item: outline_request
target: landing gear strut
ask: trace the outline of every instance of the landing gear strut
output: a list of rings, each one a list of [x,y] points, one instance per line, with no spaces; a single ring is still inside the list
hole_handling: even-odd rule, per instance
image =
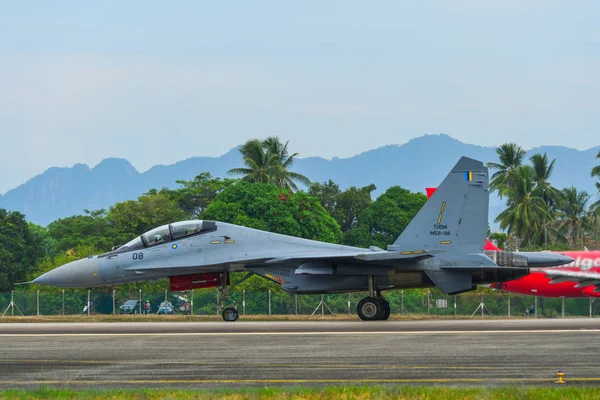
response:
[[[361,320],[369,321],[378,320],[386,320],[389,318],[391,311],[389,302],[381,295],[381,291],[375,289],[374,276],[368,276],[369,283],[369,296],[360,301],[357,306],[357,313]]]
[[[246,276],[235,284],[227,288],[227,280],[225,274],[221,272],[221,284],[218,288],[218,307],[224,321],[229,322],[235,321],[239,319],[239,314],[237,310],[237,306],[235,301],[233,301],[233,306],[224,308],[225,303],[229,295],[228,290],[234,288],[252,276],[254,274],[250,271]]]

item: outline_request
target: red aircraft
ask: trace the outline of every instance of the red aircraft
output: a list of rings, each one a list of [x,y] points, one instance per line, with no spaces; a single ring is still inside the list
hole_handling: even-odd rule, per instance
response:
[[[558,253],[574,258],[573,262],[560,266],[549,268],[542,267],[532,268],[530,274],[519,279],[493,284],[489,287],[509,292],[537,296],[563,298],[600,297],[600,251],[569,251]],[[501,250],[488,239],[483,250]],[[426,188],[428,199],[435,192],[436,188]]]

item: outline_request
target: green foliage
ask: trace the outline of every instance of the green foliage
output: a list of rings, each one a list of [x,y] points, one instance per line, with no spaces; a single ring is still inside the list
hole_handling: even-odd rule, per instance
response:
[[[583,219],[586,215],[587,207],[587,203],[591,197],[586,191],[579,191],[574,187],[562,189],[562,198],[558,206],[560,218],[560,226],[565,235],[571,237],[571,244],[576,245],[578,241],[583,246],[583,240],[584,232]],[[581,241],[577,239],[581,237]]]
[[[489,234],[489,239],[493,241],[497,247],[503,250],[505,249],[505,245],[508,238],[508,235],[505,233],[499,232],[495,232],[490,235]]]
[[[523,240],[523,244],[529,244],[536,233],[542,230],[543,222],[550,219],[547,205],[542,198],[536,191],[535,172],[531,166],[520,166],[513,171],[510,181],[507,180],[503,183],[499,184],[498,191],[507,197],[507,208],[498,215],[494,222],[500,222],[500,229],[507,229],[508,233],[513,233]]]
[[[596,178],[599,180],[595,184],[596,187],[599,195],[600,195],[600,165],[594,166],[591,172],[591,176]],[[591,208],[597,212],[600,212],[600,200],[598,200],[591,205]],[[596,156],[597,159],[600,159],[600,151]]]
[[[55,238],[51,236],[46,228],[28,221],[29,232],[30,230],[31,235],[35,238],[35,242],[39,243],[41,248],[42,254],[45,256],[51,256],[55,254],[58,244]]]
[[[525,157],[526,152],[522,147],[514,143],[506,143],[497,148],[496,152],[499,158],[500,163],[495,163],[489,162],[486,164],[488,168],[498,170],[491,176],[490,189],[493,190],[498,190],[501,197],[503,196],[501,186],[511,187],[513,178],[512,176],[514,170],[521,166],[523,158]]]
[[[308,193],[312,196],[316,197],[320,202],[329,214],[333,216],[336,208],[336,201],[337,197],[341,192],[339,185],[329,179],[328,182],[318,183],[320,182],[314,182],[310,185]]]
[[[280,142],[279,137],[270,137],[262,141],[255,139],[247,141],[240,149],[246,168],[235,168],[228,171],[229,174],[243,176],[242,179],[249,182],[262,183],[270,183],[281,189],[287,189],[291,191],[297,191],[298,187],[294,182],[297,181],[306,185],[310,185],[309,179],[298,173],[288,171],[293,164],[298,153],[289,155],[288,148],[288,141],[284,144]]]
[[[214,199],[216,195],[236,181],[235,179],[229,179],[213,178],[209,172],[203,172],[190,181],[181,180],[175,181],[183,187],[173,190],[163,188],[159,193],[164,195],[177,204],[182,211],[186,213],[189,219],[202,219],[204,211]]]
[[[596,399],[600,397],[600,389],[593,387],[584,387],[561,385],[555,387],[523,386],[518,377],[512,386],[496,387],[470,387],[412,386],[404,384],[366,385],[359,386],[350,384],[308,387],[304,386],[224,388],[195,390],[179,389],[85,389],[81,390],[45,387],[30,390],[8,389],[0,391],[0,397],[7,400],[48,399],[115,400],[119,399],[150,400],[169,399],[192,400],[210,400],[214,399],[233,400],[260,400],[283,399],[321,400],[408,399],[437,400],[521,400]],[[545,377],[538,380],[539,384],[551,384],[555,377]],[[449,383],[444,378],[440,378],[440,383]],[[436,381],[435,375],[427,378]]]
[[[206,210],[205,214],[206,218],[273,232],[315,240],[338,243],[341,237],[341,232],[338,224],[326,211],[316,198],[300,191],[293,194],[285,190],[281,190],[272,185],[264,184],[252,184],[244,181],[240,181],[224,190]]]
[[[40,240],[40,236],[31,233],[28,223],[25,220],[25,216],[18,212],[10,212],[4,209],[0,209],[0,291],[7,291],[11,289],[13,284],[19,282],[24,282],[29,271],[33,269],[37,260],[44,255]]]
[[[373,245],[384,248],[393,243],[427,201],[427,197],[421,193],[413,193],[398,186],[393,186],[373,202],[371,206],[366,209],[359,215],[357,226],[349,231],[344,236],[344,243],[357,246],[366,247]]]
[[[177,203],[162,193],[141,195],[137,200],[131,200],[118,203],[111,207],[106,216],[111,225],[118,231],[118,239],[116,244],[121,244],[135,237],[156,227],[173,222],[186,219],[187,214],[178,207]]]
[[[346,232],[355,227],[358,221],[358,216],[372,204],[371,192],[377,189],[374,184],[359,188],[353,186],[344,191],[340,190],[338,185],[330,180],[328,182],[311,184],[309,190],[309,194],[318,198],[321,203],[325,207],[329,214],[333,216],[341,227],[342,232]]]
[[[86,215],[77,215],[57,220],[48,225],[47,233],[49,237],[49,242],[54,244],[53,249],[49,252],[51,255],[80,247],[92,247],[99,251],[107,251],[113,246],[118,244],[118,239],[119,235],[118,231],[110,222],[107,218],[104,210],[89,211],[85,209]]]

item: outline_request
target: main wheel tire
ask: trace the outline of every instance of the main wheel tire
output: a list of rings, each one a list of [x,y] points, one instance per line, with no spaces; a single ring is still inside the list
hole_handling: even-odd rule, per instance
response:
[[[383,312],[380,318],[380,320],[388,320],[391,313],[391,309],[390,305],[386,300],[383,304]]]
[[[357,306],[357,314],[361,320],[368,321],[378,320],[381,314],[383,305],[376,299],[372,297],[366,297],[359,302]]]
[[[223,310],[222,315],[223,320],[227,322],[232,322],[238,320],[239,316],[239,315],[238,311],[234,308],[232,307],[228,307]]]

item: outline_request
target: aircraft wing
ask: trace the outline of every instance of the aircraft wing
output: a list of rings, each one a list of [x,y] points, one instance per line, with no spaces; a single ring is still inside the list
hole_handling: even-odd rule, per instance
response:
[[[576,287],[580,288],[590,286],[600,286],[600,274],[591,272],[569,271],[562,270],[558,269],[546,269],[543,271],[547,277],[551,278],[550,284],[555,284],[565,282],[577,282]]]
[[[429,258],[434,256],[433,254],[423,250],[417,251],[396,251],[364,252],[353,253],[343,252],[330,252],[310,254],[303,254],[291,255],[283,257],[274,258],[265,262],[265,264],[295,264],[307,261],[315,261],[319,260],[335,262],[350,262],[370,264],[370,263],[385,264],[392,264],[404,261],[416,262],[420,260]]]
[[[144,272],[156,272],[176,269],[183,272],[188,269],[211,268],[222,266],[236,266],[249,267],[277,265],[299,265],[307,261],[316,261],[320,260],[328,262],[336,262],[372,264],[372,263],[393,265],[405,261],[416,262],[423,259],[433,257],[432,254],[422,250],[417,252],[401,251],[361,252],[333,251],[314,253],[292,254],[280,257],[257,257],[244,259],[226,260],[222,262],[202,263],[198,263],[198,259],[192,255],[180,258],[175,258],[166,262],[153,261],[146,263],[139,263],[126,268],[128,270],[133,270],[140,274]]]

